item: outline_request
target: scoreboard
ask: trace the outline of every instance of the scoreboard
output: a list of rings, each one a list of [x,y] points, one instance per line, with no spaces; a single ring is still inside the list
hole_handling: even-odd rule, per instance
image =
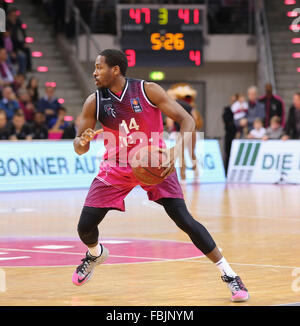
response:
[[[122,50],[126,53],[129,67],[144,66],[191,66],[198,67],[203,64],[203,51],[204,37],[206,34],[206,7],[202,5],[117,5],[118,35]]]

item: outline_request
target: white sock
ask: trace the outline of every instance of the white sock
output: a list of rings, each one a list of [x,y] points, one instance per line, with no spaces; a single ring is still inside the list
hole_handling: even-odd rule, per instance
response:
[[[88,250],[91,255],[95,257],[99,257],[102,253],[102,245],[98,243],[95,247],[89,247],[89,250]]]
[[[220,271],[223,276],[226,275],[232,277],[236,277],[237,275],[232,269],[224,257],[222,257],[222,259],[217,262],[216,265],[217,267]]]

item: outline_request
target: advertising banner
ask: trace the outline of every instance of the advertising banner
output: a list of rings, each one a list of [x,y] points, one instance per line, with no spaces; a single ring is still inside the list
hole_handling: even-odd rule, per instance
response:
[[[105,151],[103,141],[99,140],[92,142],[89,151],[85,154],[80,156],[76,154],[73,148],[73,141],[20,141],[16,142],[8,141],[0,141],[0,191],[24,190],[85,188],[89,187],[92,181],[97,174],[102,156]],[[200,182],[225,182],[224,169],[218,142],[215,140],[205,140],[203,146],[198,142],[196,150],[204,147],[204,152],[197,153],[198,164],[200,169],[199,178]],[[187,182],[194,182],[194,171],[191,170],[189,161],[187,161]],[[173,146],[172,141],[166,141],[167,146]]]
[[[262,183],[285,184],[300,184],[300,141],[296,140],[280,141],[282,140],[255,141],[245,140],[234,140],[232,146],[231,150],[227,181],[231,183]]]

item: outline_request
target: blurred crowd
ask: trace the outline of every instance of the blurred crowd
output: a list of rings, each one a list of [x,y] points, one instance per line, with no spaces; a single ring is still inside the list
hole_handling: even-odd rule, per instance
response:
[[[226,171],[228,166],[232,140],[234,139],[258,139],[262,140],[275,139],[279,140],[296,139],[300,139],[300,93],[295,93],[293,97],[293,104],[289,109],[287,122],[285,119],[285,106],[283,100],[277,95],[273,94],[272,85],[269,83],[265,85],[265,94],[260,97],[256,86],[249,87],[247,91],[247,96],[239,94],[232,95],[230,99],[230,104],[224,108],[223,119],[225,126],[225,165]]]
[[[45,85],[45,94],[40,97],[39,90],[39,81],[35,76],[28,77],[28,73],[32,72],[31,50],[26,41],[26,27],[21,20],[20,13],[17,8],[8,8],[7,13],[6,32],[1,33],[0,40],[0,140],[18,140],[74,138],[78,122],[78,118],[72,123],[73,118],[67,115],[67,110],[59,103],[59,99],[55,95],[55,87]]]

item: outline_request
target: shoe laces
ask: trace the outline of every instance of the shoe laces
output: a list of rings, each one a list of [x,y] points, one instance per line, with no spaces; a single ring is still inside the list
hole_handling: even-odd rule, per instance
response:
[[[77,270],[77,274],[79,272],[84,273],[86,269],[90,264],[91,261],[94,261],[94,259],[87,254],[89,253],[87,253],[85,258],[81,259],[82,263],[82,264],[78,266],[76,272]]]
[[[247,291],[247,290],[239,276],[235,277],[232,277],[225,275],[221,277],[224,282],[229,283],[230,283],[230,286],[236,291],[241,291],[239,290]]]

